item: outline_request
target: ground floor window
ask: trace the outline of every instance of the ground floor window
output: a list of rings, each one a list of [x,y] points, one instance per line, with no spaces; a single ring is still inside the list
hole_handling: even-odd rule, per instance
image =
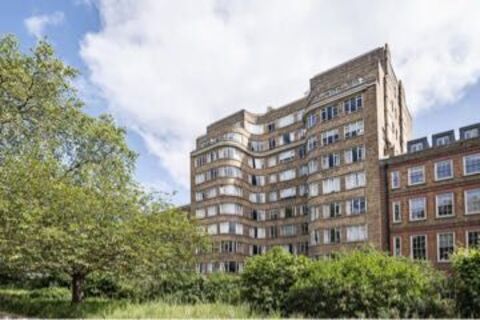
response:
[[[420,260],[426,260],[427,254],[427,242],[426,235],[417,235],[411,237],[411,256],[413,259]]]
[[[437,243],[438,257],[438,261],[442,262],[446,262],[450,260],[450,257],[454,250],[454,246],[455,238],[453,231],[448,233],[441,233],[437,235]]]

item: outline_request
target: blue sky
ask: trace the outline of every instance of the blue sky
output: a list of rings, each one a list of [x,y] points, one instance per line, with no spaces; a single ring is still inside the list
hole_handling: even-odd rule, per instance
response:
[[[209,122],[242,108],[261,113],[270,105],[279,106],[301,96],[308,88],[308,78],[343,61],[389,42],[397,75],[404,80],[409,107],[414,115],[414,138],[480,121],[480,81],[480,23],[475,15],[480,11],[480,1],[457,2],[438,0],[413,1],[371,0],[355,1],[301,0],[297,1],[277,0],[254,1],[250,0],[189,0],[173,1],[151,0],[24,0],[0,2],[0,32],[16,34],[25,50],[34,45],[38,37],[46,36],[54,45],[60,57],[81,71],[77,84],[91,114],[111,112],[119,123],[127,127],[129,145],[140,154],[136,175],[143,184],[168,192],[179,191],[171,200],[178,205],[189,202],[189,151],[194,147],[194,138],[202,133]],[[358,13],[368,9],[370,16],[366,19]]]

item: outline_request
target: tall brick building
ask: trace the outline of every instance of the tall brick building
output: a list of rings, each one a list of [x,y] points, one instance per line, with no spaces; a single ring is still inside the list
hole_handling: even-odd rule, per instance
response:
[[[310,81],[309,94],[282,107],[268,109],[265,114],[255,114],[242,110],[208,126],[206,134],[197,139],[196,148],[191,154],[191,213],[214,240],[212,251],[201,255],[200,272],[224,271],[233,272],[241,271],[245,257],[265,252],[272,246],[283,246],[292,253],[318,257],[327,256],[341,248],[352,248],[369,243],[380,249],[389,249],[388,218],[383,212],[385,208],[384,171],[378,160],[405,153],[411,130],[411,117],[407,108],[402,84],[396,77],[390,62],[390,52],[387,46],[374,50],[315,76]]]

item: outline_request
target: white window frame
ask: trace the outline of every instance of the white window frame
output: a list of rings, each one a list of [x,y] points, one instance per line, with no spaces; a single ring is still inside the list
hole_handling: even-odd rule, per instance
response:
[[[419,166],[408,168],[408,185],[411,186],[419,185],[424,184],[426,179],[425,174],[425,166],[423,165],[421,166]],[[422,169],[423,181],[415,183],[412,183],[411,178],[411,172],[413,169],[417,169],[420,168]]]
[[[424,195],[424,197],[420,197],[410,198],[409,201],[409,221],[419,221],[426,220],[427,218],[428,213],[427,212],[428,208],[427,207],[427,199]],[[416,200],[414,199],[423,199],[424,205],[424,217],[422,218],[417,218],[413,219],[412,216],[412,200]]]
[[[440,263],[448,263],[452,261],[449,259],[445,260],[441,260],[440,257],[440,236],[445,234],[449,234],[453,235],[452,244],[453,242],[453,251],[455,251],[455,233],[454,231],[451,231],[447,232],[440,232],[436,234],[436,238],[437,256],[437,262]]]
[[[402,256],[402,240],[400,236],[394,236],[392,239],[392,255],[396,257]],[[399,254],[397,254],[397,249],[396,245],[397,241],[396,241],[397,239],[400,240],[399,243],[399,249],[398,247]]]
[[[450,160],[443,160],[435,162],[434,167],[434,171],[435,181],[441,181],[451,179],[454,177],[454,173],[453,160],[449,159]],[[437,170],[438,164],[443,163],[445,162],[448,162],[451,168],[451,175],[448,177],[439,178],[437,174]]]
[[[393,201],[392,204],[392,222],[395,223],[401,223],[402,219],[402,214],[401,201]],[[395,209],[397,205],[398,205],[400,213],[400,219],[398,220],[396,219],[395,210]]]
[[[400,174],[401,173],[397,170],[391,172],[391,188],[393,189],[397,189],[401,187]],[[397,175],[398,177],[398,185],[395,185],[394,182],[395,181],[394,176]]]
[[[445,193],[440,193],[435,195],[435,206],[436,218],[447,218],[454,217],[455,215],[455,194],[452,192],[443,192]],[[451,215],[447,215],[441,216],[439,214],[439,205],[438,207],[439,202],[438,200],[439,196],[443,196],[444,195],[451,195],[452,201],[452,213]]]
[[[476,189],[472,189],[466,190],[464,192],[464,214],[467,215],[471,215],[480,214],[480,210],[472,212],[468,212],[468,202],[467,195],[469,192],[476,191],[480,191],[480,188],[474,188]]]
[[[471,157],[476,156],[480,158],[480,153],[475,153],[477,154],[470,154],[463,157],[463,170],[464,176],[466,176],[475,175],[480,173],[480,169],[478,172],[467,173],[466,170],[466,161],[468,157]]]
[[[414,259],[413,254],[413,238],[416,237],[421,236],[425,237],[425,261],[428,260],[428,238],[427,234],[415,234],[410,236],[410,258],[413,259]]]
[[[465,247],[468,248],[469,248],[469,234],[475,232],[480,233],[480,229],[473,229],[469,230],[466,230],[465,233]]]

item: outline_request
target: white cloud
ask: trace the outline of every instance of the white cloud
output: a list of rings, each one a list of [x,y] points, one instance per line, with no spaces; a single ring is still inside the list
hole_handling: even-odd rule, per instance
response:
[[[37,38],[41,38],[45,34],[45,30],[47,26],[56,26],[61,24],[64,20],[64,13],[58,11],[51,14],[38,15],[34,15],[24,20],[24,23],[29,33]]]
[[[410,109],[415,112],[455,101],[467,87],[477,81],[480,74],[480,1],[422,0],[371,0],[367,1],[289,0],[190,0],[169,1],[151,0],[139,1],[120,0],[116,1],[99,1],[98,6],[103,25],[99,32],[88,34],[82,42],[81,54],[91,72],[91,81],[98,86],[109,103],[109,108],[130,127],[137,128],[149,149],[176,180],[186,187],[189,183],[189,153],[194,147],[195,137],[203,133],[209,122],[243,108],[256,112],[264,112],[267,105],[279,106],[299,97],[308,89],[308,81],[314,74],[388,42],[391,48],[397,74],[404,80]]]

